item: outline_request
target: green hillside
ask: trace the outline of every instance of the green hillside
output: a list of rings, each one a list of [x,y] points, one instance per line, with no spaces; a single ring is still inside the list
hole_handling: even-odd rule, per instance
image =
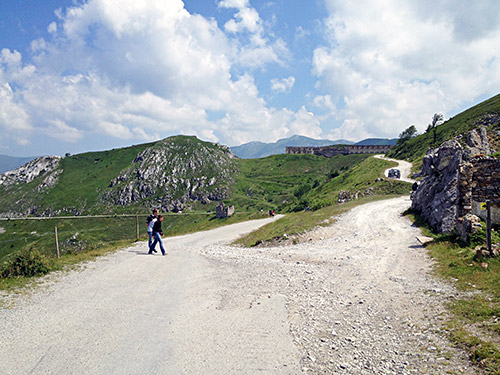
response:
[[[220,201],[237,206],[238,211],[252,212],[272,209],[286,212],[292,210],[305,194],[311,198],[318,194],[325,199],[331,181],[366,159],[370,155],[339,155],[329,158],[312,155],[281,154],[259,159],[232,159],[226,148],[212,143],[200,141],[194,137],[176,136],[158,142],[99,152],[91,152],[62,158],[56,171],[58,180],[54,187],[40,188],[43,180],[54,171],[42,174],[29,183],[18,183],[6,186],[0,185],[0,214],[12,213],[16,216],[36,215],[41,216],[147,213],[151,207],[159,207],[164,211],[206,212],[213,211]],[[169,202],[175,200],[182,202],[181,206],[169,207]]]
[[[320,156],[303,154],[284,154],[275,155],[260,159],[240,159],[237,164],[239,172],[237,175],[232,197],[228,203],[233,204],[237,207],[245,207],[245,210],[267,210],[272,209],[280,211],[290,211],[299,200],[298,192],[302,189],[307,191],[316,189],[341,173],[348,170],[368,157],[370,155],[340,155],[330,158],[325,158]]]
[[[62,213],[69,214],[75,212],[89,214],[100,214],[107,211],[99,197],[102,192],[106,189],[118,172],[128,167],[137,154],[153,144],[143,144],[141,145],[99,152],[90,152],[66,157],[61,160],[59,182],[56,186],[48,191],[38,191],[37,187],[43,179],[43,176],[27,184],[20,184],[10,187],[0,187],[0,212],[25,212],[32,206],[40,207],[41,212],[48,210],[55,212],[65,209]]]
[[[490,135],[490,143],[497,148],[500,144],[498,137],[494,133],[500,129],[500,95],[497,95],[459,114],[440,125],[436,127],[436,132],[432,130],[423,134],[419,135],[392,149],[388,156],[400,159],[406,159],[413,162],[420,162],[430,147],[434,148],[438,147],[442,143],[457,136],[466,134],[467,132],[476,127],[482,125],[486,126]]]
[[[282,238],[285,232],[288,236],[307,231],[319,225],[326,225],[331,222],[331,217],[343,213],[359,204],[394,196],[409,194],[411,188],[410,184],[400,181],[390,180],[383,178],[383,171],[388,168],[393,167],[395,163],[370,157],[365,157],[356,164],[336,177],[331,176],[323,183],[314,188],[314,184],[288,206],[288,210],[293,211],[284,218],[262,228],[236,241],[239,244],[246,246],[253,246],[263,241],[269,241]],[[358,198],[343,204],[336,204],[340,190],[354,194],[358,193]]]
[[[35,250],[49,258],[55,257],[55,243],[54,228],[58,227],[58,238],[61,254],[76,257],[135,240],[138,222],[141,239],[146,235],[144,221],[151,208],[156,207],[167,214],[163,229],[167,236],[193,232],[248,219],[264,217],[269,209],[284,213],[306,210],[316,210],[329,205],[336,205],[339,189],[365,190],[373,186],[371,195],[407,192],[407,185],[388,181],[376,181],[391,163],[372,158],[371,155],[340,155],[330,158],[313,155],[280,154],[260,159],[235,159],[226,147],[201,141],[194,137],[176,136],[152,143],[101,152],[91,152],[61,158],[53,169],[43,171],[29,183],[17,182],[0,185],[0,212],[2,216],[21,217],[54,217],[46,220],[14,220],[0,221],[0,262],[11,261],[14,255]],[[228,219],[214,220],[215,207],[221,202],[236,206],[236,214]],[[50,176],[54,177],[52,184],[44,184]],[[109,215],[96,218],[86,215]],[[59,216],[69,216],[75,219],[64,219]],[[8,181],[17,181],[14,175]],[[177,205],[168,205],[174,200]]]

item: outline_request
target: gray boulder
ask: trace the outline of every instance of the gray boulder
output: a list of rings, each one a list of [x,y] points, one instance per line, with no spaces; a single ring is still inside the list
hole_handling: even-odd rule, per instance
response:
[[[458,167],[463,160],[463,148],[455,139],[442,144],[440,148],[433,150],[429,150],[423,161],[422,172],[425,177],[423,179],[411,196],[412,202],[412,209],[420,213],[434,230],[444,233],[449,233],[454,230],[457,216],[458,192],[458,177],[459,171]]]
[[[422,169],[418,176],[424,176],[421,182],[412,193],[412,209],[419,213],[434,230],[441,233],[450,233],[456,230],[458,214],[459,196],[459,169],[461,165],[477,155],[481,154],[488,155],[495,151],[490,148],[485,127],[480,127],[468,132],[466,144],[464,147],[458,142],[458,138],[445,142],[437,149],[429,149],[423,160]]]
[[[469,132],[467,136],[467,147],[464,151],[467,158],[473,157],[480,154],[484,155],[488,155],[496,152],[491,148],[489,144],[487,132],[485,127],[480,127]]]

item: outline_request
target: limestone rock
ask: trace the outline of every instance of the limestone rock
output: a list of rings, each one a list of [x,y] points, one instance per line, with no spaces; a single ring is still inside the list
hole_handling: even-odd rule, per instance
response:
[[[482,229],[480,219],[478,216],[468,213],[464,217],[458,218],[457,223],[456,230],[457,228],[457,233],[463,241],[467,242],[472,234],[481,229]]]
[[[37,178],[37,177],[49,174],[57,169],[60,164],[61,157],[57,156],[43,156],[29,162],[11,171],[9,171],[0,176],[0,185],[7,186],[24,183],[26,184],[31,182]],[[52,180],[48,179],[45,184],[45,186],[52,186],[56,183],[55,175]]]
[[[485,155],[489,155],[495,152],[490,147],[487,132],[485,127],[480,127],[472,130],[468,133],[467,140],[467,144],[468,148],[464,151],[468,157],[473,157],[480,154]]]
[[[445,233],[449,233],[453,231],[455,227],[457,214],[458,194],[458,168],[463,159],[463,148],[455,139],[444,143],[439,149],[433,150],[429,150],[423,161],[422,172],[425,177],[412,193],[412,208],[423,216],[433,229],[439,232]]]
[[[227,148],[206,144],[191,137],[186,137],[185,142],[177,142],[169,137],[138,154],[130,167],[124,170],[110,182],[109,189],[103,196],[104,201],[124,206],[132,204],[136,202],[149,201],[151,206],[159,207],[163,210],[176,212],[181,211],[188,207],[195,201],[205,203],[222,200],[228,197],[235,169],[233,160],[234,156]]]
[[[422,169],[420,175],[424,177],[419,185],[415,186],[411,196],[412,202],[412,209],[421,214],[433,229],[441,233],[450,233],[456,230],[461,234],[462,238],[468,238],[468,231],[472,230],[475,222],[469,217],[463,217],[458,221],[459,216],[464,214],[461,206],[469,197],[460,196],[462,191],[467,191],[466,186],[470,181],[460,181],[460,174],[471,168],[470,161],[478,156],[491,154],[494,150],[490,148],[486,128],[482,126],[468,132],[465,148],[459,142],[459,137],[443,143],[438,149],[429,149],[423,160]]]

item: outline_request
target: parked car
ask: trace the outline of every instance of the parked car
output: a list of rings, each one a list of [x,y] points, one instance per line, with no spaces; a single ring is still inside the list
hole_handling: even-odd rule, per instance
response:
[[[400,170],[398,169],[390,169],[388,173],[388,177],[391,178],[399,179],[401,177],[400,174]]]

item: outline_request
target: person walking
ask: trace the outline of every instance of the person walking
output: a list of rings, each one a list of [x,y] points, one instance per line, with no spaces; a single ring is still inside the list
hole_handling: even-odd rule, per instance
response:
[[[158,211],[157,209],[153,209],[152,214],[147,217],[146,222],[148,227],[147,228],[148,238],[149,236],[148,243],[148,248],[151,249],[151,246],[153,242],[153,227],[155,222],[157,221]],[[156,253],[158,251],[154,250],[152,250]]]
[[[154,240],[152,244],[148,253],[149,254],[153,254],[151,253],[156,252],[155,247],[157,243],[159,243],[162,254],[162,255],[166,255],[166,252],[163,243],[162,238],[163,234],[161,224],[163,220],[163,216],[159,215],[153,226],[153,227],[152,231]]]

